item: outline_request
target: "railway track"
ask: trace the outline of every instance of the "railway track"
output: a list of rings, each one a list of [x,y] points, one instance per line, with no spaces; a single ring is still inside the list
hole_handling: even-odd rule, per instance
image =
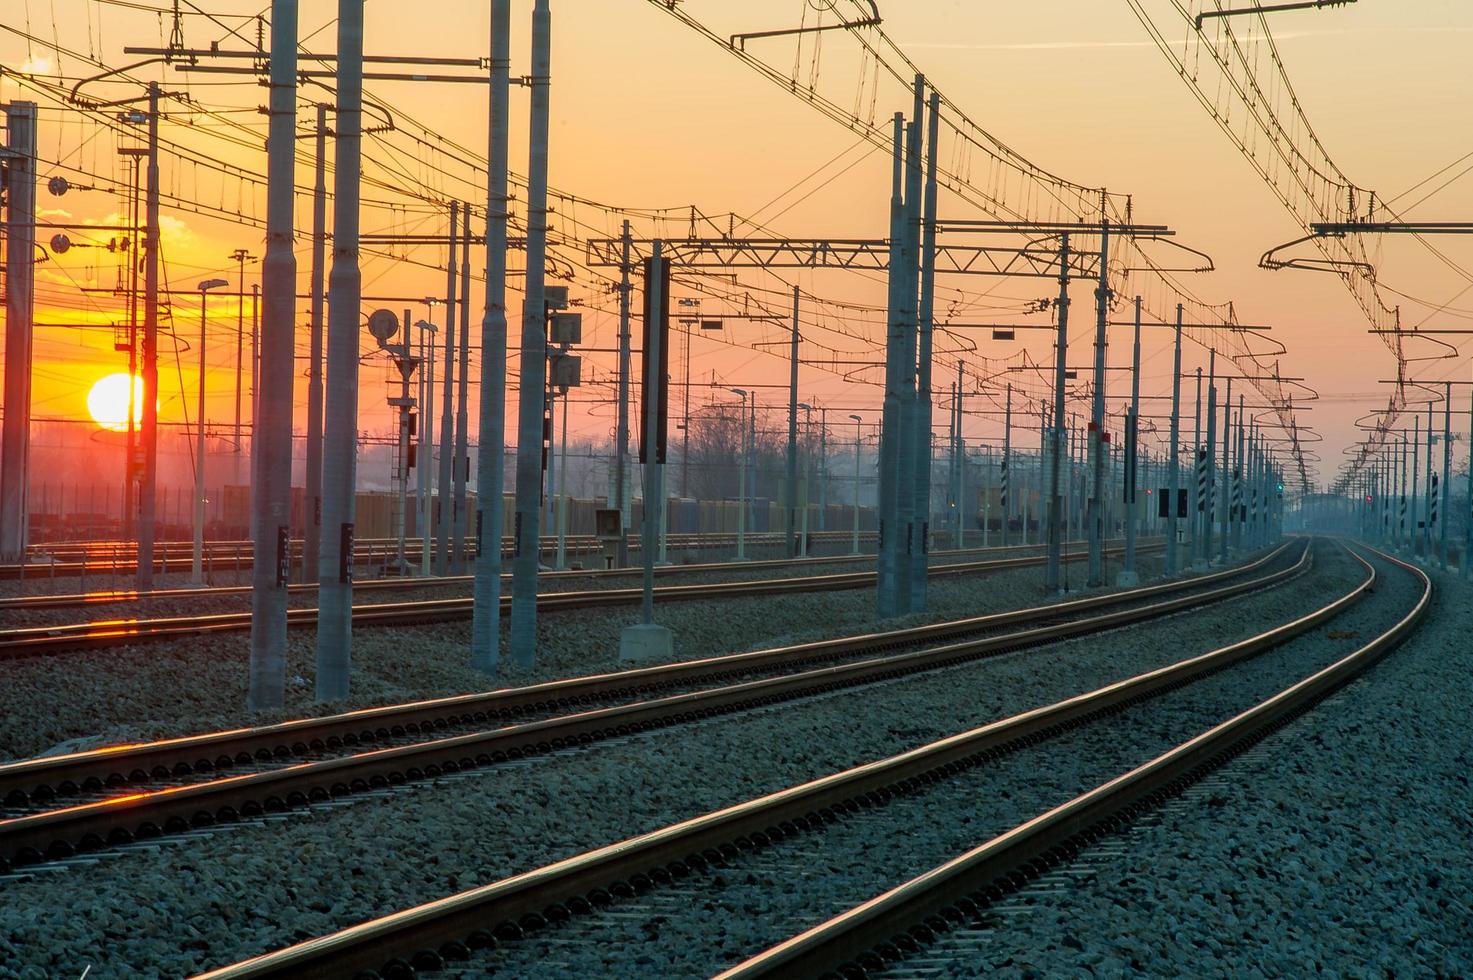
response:
[[[0,611],[83,607],[171,599],[250,595],[253,589],[249,585],[195,588],[160,588],[141,593],[135,590],[96,591],[65,594],[46,594],[0,597]],[[874,554],[850,554],[828,557],[786,558],[731,562],[713,562],[656,566],[654,572],[657,577],[720,572],[813,567],[821,565],[852,565],[874,564]],[[427,588],[469,586],[473,581],[472,575],[398,578],[394,577],[354,581],[354,592],[414,591]],[[539,580],[556,582],[589,579],[601,580],[636,577],[642,574],[642,565],[610,569],[578,569],[539,572]],[[1041,545],[940,550],[930,553],[933,559],[1039,552]],[[310,594],[317,591],[316,583],[294,583],[286,586],[290,595]],[[1160,547],[1150,540],[1141,543],[1143,550]],[[1081,548],[1084,542],[1068,542],[1068,548]],[[511,573],[503,573],[503,586],[511,581]]]
[[[49,545],[33,545],[29,548],[30,560],[25,564],[0,564],[0,580],[15,579],[137,573],[136,542],[57,543]],[[250,570],[253,558],[253,544],[249,541],[207,541],[202,552],[209,573]],[[192,543],[187,541],[158,541],[155,546],[154,571],[160,574],[190,571],[192,564]],[[681,551],[735,548],[737,536],[731,533],[694,533],[667,535],[666,550]],[[363,539],[354,544],[354,566],[381,564],[393,560],[397,542],[390,539]],[[565,549],[569,555],[599,555],[602,541],[592,535],[576,535],[565,539]],[[786,537],[782,532],[748,532],[746,545],[754,550],[784,544]],[[816,531],[808,533],[811,545],[837,543],[847,546],[853,537],[850,531]],[[406,540],[406,561],[417,562],[423,557],[420,539]],[[300,567],[303,553],[301,539],[292,539],[290,558],[292,568]],[[543,536],[538,553],[549,556],[556,552],[556,537]],[[637,535],[629,537],[629,552],[638,553],[642,545]],[[512,557],[512,539],[503,537],[503,557]],[[861,541],[871,545],[876,539],[876,532],[861,532]],[[467,539],[467,561],[475,553],[475,540]]]
[[[793,918],[784,918],[783,905],[828,888],[828,877],[890,844],[907,852],[916,819],[944,822],[948,796],[995,798],[998,786],[978,785],[974,773],[1004,766],[1017,753],[1024,774],[1037,768],[1031,756],[1111,718],[1244,676],[1227,668],[1260,656],[1273,664],[1243,681],[1245,710],[1223,709],[1216,694],[1207,699],[1231,716],[1190,714],[1171,732],[1167,750],[993,837],[885,890],[866,892],[857,905],[728,969],[722,977],[867,976],[904,960],[1079,853],[1302,713],[1383,658],[1414,628],[1428,606],[1433,585],[1424,572],[1377,552],[1375,561],[1409,580],[1397,589],[1379,589],[1377,568],[1356,554],[1365,576],[1352,589],[1311,613],[1236,643],[895,755],[827,776],[202,975],[212,980],[298,976],[399,978],[449,966],[455,975],[482,975],[493,955],[497,971],[566,969],[568,964],[548,951],[594,946],[594,961],[643,922],[656,929],[626,940],[642,951],[666,942],[693,945],[678,920],[733,922],[766,916],[778,937],[815,910],[803,905]],[[1377,597],[1372,636],[1348,655],[1319,653],[1329,664],[1305,668],[1304,648],[1317,626],[1354,612],[1373,591]],[[792,900],[760,889],[787,882]],[[824,834],[825,827],[842,823],[843,833]],[[927,808],[941,798],[940,816]]]
[[[925,671],[1182,612],[1279,584],[1309,570],[1309,548],[1303,547],[1295,561],[1288,544],[1250,564],[1196,579],[938,624],[434,700],[157,742],[28,760],[0,766],[0,795],[8,819],[0,820],[0,861],[21,866],[160,836],[329,801],[352,794],[550,752],[595,741]]]
[[[0,632],[0,658],[96,649],[111,646],[249,630],[251,621],[250,611],[198,615],[146,618],[119,618],[75,623],[15,628]],[[869,586],[877,579],[874,570],[751,580],[660,586],[653,591],[657,602],[686,601],[855,589]],[[467,619],[472,615],[473,601],[469,596],[452,598],[356,605],[351,615],[354,626],[411,625]],[[643,594],[640,588],[549,591],[538,595],[538,611],[550,611],[638,604]],[[962,576],[1041,564],[1046,559],[1040,555],[1025,556],[933,565],[928,571],[931,578]],[[316,625],[316,608],[292,608],[287,613],[288,626],[296,629]],[[502,595],[502,609],[509,612],[511,596]],[[1066,555],[1069,564],[1083,560],[1083,554]]]

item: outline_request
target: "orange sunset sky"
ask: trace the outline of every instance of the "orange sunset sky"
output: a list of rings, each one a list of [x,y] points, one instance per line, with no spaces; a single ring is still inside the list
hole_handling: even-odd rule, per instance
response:
[[[1203,301],[1234,304],[1240,322],[1272,325],[1283,374],[1302,378],[1320,397],[1301,418],[1319,433],[1317,476],[1328,483],[1358,436],[1354,421],[1384,405],[1395,361],[1334,275],[1259,269],[1259,254],[1304,233],[1158,52],[1126,0],[1050,0],[1033,4],[879,0],[885,31],[969,118],[1045,171],[1131,197],[1136,220],[1171,225],[1182,242],[1212,255],[1217,271],[1183,280]],[[554,0],[551,186],[570,197],[557,202],[556,232],[571,238],[617,234],[622,208],[635,211],[636,235],[685,237],[698,209],[697,235],[716,235],[732,211],[792,237],[881,237],[887,233],[889,158],[646,0]],[[1329,156],[1352,181],[1417,220],[1473,220],[1473,180],[1460,177],[1473,150],[1473,6],[1451,0],[1363,0],[1348,7],[1274,15],[1270,23],[1298,100]],[[238,277],[231,251],[263,252],[264,174],[264,91],[252,77],[189,74],[155,65],[134,73],[190,94],[194,103],[168,102],[163,160],[165,270],[180,340],[162,343],[160,410],[164,423],[193,417],[199,280]],[[26,0],[0,12],[0,100],[33,99],[41,103],[39,211],[44,222],[107,225],[118,221],[128,174],[116,132],[58,102],[49,91],[135,59],[123,47],[167,43],[171,18],[148,3]],[[486,152],[485,86],[369,81],[366,90],[393,112],[397,130],[365,141],[364,232],[444,233],[444,202],[469,199],[483,218],[484,188],[468,161]],[[81,246],[37,266],[34,417],[86,420],[89,385],[127,365],[111,343],[120,300],[82,287],[112,287],[122,272],[115,253]],[[819,298],[804,310],[805,360],[875,360],[885,289],[876,276],[830,271],[766,275],[746,270],[723,290],[781,310],[787,282]],[[1400,304],[1403,327],[1461,328],[1473,311],[1466,239],[1368,239],[1387,301]],[[489,53],[486,3],[368,3],[365,50],[376,54],[484,57]],[[800,46],[792,38],[752,42],[751,51],[866,119],[909,109],[909,94],[893,80],[867,90],[856,83],[863,60],[853,38],[840,32]],[[692,380],[747,387],[786,381],[782,327],[733,320],[717,335],[696,336],[690,354]],[[1055,292],[1049,280],[943,280],[937,314],[1046,324],[1049,313],[1021,315],[1027,303]],[[445,249],[422,245],[364,251],[364,293],[371,297],[443,296]],[[1022,331],[1012,343],[969,332],[968,387],[992,379],[972,407],[992,414],[1009,376],[1036,395],[1045,390],[1037,377],[998,373],[1023,355],[1050,360],[1048,334]],[[815,22],[826,2],[687,0],[680,8],[725,35]],[[832,426],[852,412],[878,417],[880,372],[833,365],[803,367],[801,400],[830,409]],[[206,416],[227,423],[234,411],[235,299],[221,296],[210,303]],[[186,47],[251,45],[267,5],[218,0],[182,20]],[[588,352],[571,428],[574,439],[606,440],[612,426],[612,355]],[[615,298],[587,270],[577,270],[569,291],[585,304],[584,346],[610,349],[616,342]],[[361,372],[360,429],[387,433],[388,362],[374,355]],[[300,33],[307,50],[332,51],[335,3],[303,0]],[[313,102],[333,99],[325,87],[300,88],[298,186],[311,183]],[[1074,286],[1071,363],[1087,365],[1093,324],[1092,284]],[[1166,331],[1147,332],[1142,391],[1166,394],[1171,370]],[[1465,338],[1450,335],[1459,357],[1410,363],[1418,380],[1468,379]],[[512,89],[512,170],[526,173],[527,95]],[[512,74],[527,73],[529,0],[515,3]],[[1182,51],[1185,32],[1167,0],[1140,2]],[[999,439],[1000,419],[976,413],[964,425],[971,442]],[[308,198],[298,194],[298,270],[306,291]],[[943,218],[988,217],[953,194],[941,197]],[[53,175],[104,189],[50,196],[43,185]],[[1111,329],[1111,364],[1128,364],[1129,331]],[[741,311],[742,303],[703,297],[702,315]],[[301,302],[296,350],[306,356],[307,302]],[[1455,393],[1456,425],[1467,425],[1468,388]],[[954,379],[954,353],[936,367],[938,388]],[[294,428],[305,429],[305,378],[300,379]],[[88,90],[122,99],[138,87],[112,84]],[[472,284],[472,342],[482,309],[479,282]],[[1183,370],[1205,364],[1205,350],[1189,344]],[[943,162],[966,168],[957,145],[942,145]],[[114,232],[81,232],[73,241],[104,243]],[[1408,356],[1432,357],[1434,345],[1411,341]],[[1126,374],[1111,376],[1111,396],[1128,393]],[[1252,20],[1234,23],[1240,38],[1258,37]],[[520,276],[507,303],[517,328]],[[785,394],[763,388],[762,401],[777,406]],[[414,303],[413,318],[442,314]],[[399,300],[363,304],[403,309]],[[247,264],[247,290],[260,268]]]

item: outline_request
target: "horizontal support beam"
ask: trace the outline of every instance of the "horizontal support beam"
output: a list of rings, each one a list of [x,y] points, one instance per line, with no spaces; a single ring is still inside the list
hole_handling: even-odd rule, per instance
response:
[[[884,272],[888,269],[890,246],[888,239],[660,239],[664,260],[679,268],[826,268]],[[1036,246],[942,245],[936,248],[936,272],[940,274],[1040,277],[1055,278],[1058,274],[1059,251]],[[589,266],[619,268],[623,263],[622,238],[590,239],[586,246]],[[1089,252],[1071,253],[1070,274],[1082,278],[1094,276],[1098,257]],[[630,243],[636,262],[649,255],[654,239],[633,239]]]

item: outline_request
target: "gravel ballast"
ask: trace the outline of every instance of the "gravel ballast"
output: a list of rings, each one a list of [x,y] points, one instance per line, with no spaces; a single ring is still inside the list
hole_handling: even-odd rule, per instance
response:
[[[1400,649],[1362,678],[1115,839],[1060,871],[1081,879],[1075,888],[1024,892],[986,943],[938,944],[927,955],[952,961],[938,976],[1280,976],[1339,975],[1392,977],[1473,975],[1473,740],[1468,731],[1468,707],[1473,701],[1473,651],[1466,638],[1473,615],[1473,589],[1452,575],[1437,575],[1433,604],[1423,625]]]
[[[0,958],[25,976],[74,975],[89,963],[103,973],[179,973],[215,965],[495,879],[608,842],[877,757],[1206,650],[1292,617],[1343,592],[1359,577],[1356,569],[1323,551],[1315,572],[1285,586],[1240,600],[1233,619],[1187,616],[906,679],[499,767],[331,810],[293,816],[271,825],[252,825],[7,886],[13,899],[2,913]],[[90,915],[76,915],[75,898],[87,894]]]
[[[470,620],[391,628],[365,627],[354,632],[352,697],[328,704],[313,701],[316,631],[288,631],[285,710],[254,714],[245,710],[249,637],[243,632],[113,647],[96,651],[23,658],[6,663],[7,684],[0,687],[0,759],[273,722],[293,717],[477,691],[621,669],[617,656],[620,629],[639,620],[638,606],[560,610],[538,616],[538,665],[532,670],[519,669],[504,659],[500,675],[493,678],[469,668]],[[1001,611],[1043,601],[1036,566],[935,580],[929,586],[929,613],[883,621],[875,616],[873,589],[850,589],[813,595],[793,594],[657,604],[657,619],[675,633],[675,659],[682,660]],[[1160,573],[1160,557],[1141,555],[1143,579]],[[503,617],[502,650],[507,650],[507,620]]]

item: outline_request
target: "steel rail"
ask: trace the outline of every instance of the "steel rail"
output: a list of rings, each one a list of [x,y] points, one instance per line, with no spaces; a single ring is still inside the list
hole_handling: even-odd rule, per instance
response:
[[[1435,587],[1424,570],[1371,547],[1361,546],[1420,579],[1424,588],[1415,606],[1390,628],[1348,655],[1247,710],[1146,763],[1036,817],[966,853],[770,949],[719,975],[722,980],[739,980],[800,975],[861,976],[898,959],[1047,870],[1072,859],[1081,849],[1115,830],[1143,810],[1160,804],[1304,713],[1367,670],[1398,646],[1426,613]],[[1353,556],[1375,575],[1371,564],[1351,550]]]
[[[1009,634],[710,689],[352,755],[73,806],[0,822],[0,857],[19,866],[146,838],[325,802],[349,794],[457,772],[599,740],[886,679],[1108,629],[1202,604],[1202,597],[1188,596],[1063,624],[1053,624]],[[1231,584],[1213,595],[1236,595],[1263,582]],[[1308,569],[1307,556],[1292,568],[1269,577],[1276,579]]]
[[[259,980],[289,977],[344,978],[411,968],[436,968],[468,956],[471,949],[489,947],[609,901],[611,894],[626,896],[754,849],[918,789],[1218,671],[1313,628],[1360,599],[1374,585],[1374,569],[1365,580],[1329,604],[1298,619],[1232,645],[913,749],[687,820],[536,869],[202,974],[195,980]],[[785,976],[815,975],[800,967]]]
[[[46,594],[0,597],[0,611],[14,609],[68,608],[162,599],[184,599],[251,594],[252,586],[218,586],[214,587],[155,589],[145,593],[132,590],[62,594]],[[739,562],[708,562],[659,566],[653,570],[658,577],[737,570],[758,570],[786,567],[799,568],[830,564],[859,564],[876,561],[874,554],[844,555],[825,557],[765,559]],[[448,576],[396,577],[354,581],[354,591],[408,590],[471,584],[473,575]],[[639,576],[643,570],[632,566],[623,568],[550,570],[539,573],[539,580],[598,579]],[[1041,550],[1041,545],[937,550],[930,553],[933,558]],[[286,587],[291,594],[317,592],[317,583],[292,583]],[[511,580],[508,572],[502,576],[504,582]]]
[[[35,557],[28,564],[0,564],[0,580],[51,576],[75,577],[85,572],[100,574],[114,573],[123,574],[137,570],[136,559],[102,553],[90,561],[91,550],[57,548],[32,552]],[[242,570],[249,568],[253,558],[253,549],[246,543],[238,546],[233,542],[209,542],[203,551],[207,562],[231,562],[226,571],[233,570],[238,558]],[[736,535],[724,532],[718,534],[698,533],[667,536],[667,546],[678,550],[734,547]],[[160,573],[190,570],[192,559],[189,543],[165,541],[160,544],[171,547],[154,558],[154,569]],[[355,543],[354,565],[371,564],[375,559],[389,556],[394,543],[386,539],[365,539]],[[771,545],[786,540],[782,532],[753,532],[748,535],[749,546]],[[581,535],[567,539],[568,547],[576,551],[594,551],[601,543],[596,537]],[[833,542],[850,543],[850,532],[810,532],[810,539],[816,543]],[[421,556],[422,544],[413,540],[406,543],[406,559]],[[556,546],[556,537],[543,537],[538,553],[552,554]],[[290,557],[293,563],[301,561],[301,542],[293,540]],[[863,540],[875,540],[876,532],[862,532]],[[503,553],[510,557],[510,546],[504,538]],[[467,548],[475,548],[474,539],[467,538]],[[65,560],[39,560],[41,555]],[[638,552],[639,545],[631,541],[630,549]],[[125,556],[129,545],[119,545]]]
[[[0,632],[0,659],[104,648],[102,647],[249,630],[252,614],[248,611],[137,619],[114,619],[65,624],[16,628]],[[717,599],[864,588],[875,581],[875,571],[662,586],[653,590],[659,602]],[[353,625],[410,625],[468,619],[473,613],[473,600],[469,597],[449,598],[353,606]],[[546,592],[538,595],[537,606],[540,612],[634,604],[643,600],[641,588]],[[1032,555],[930,566],[930,578],[967,575],[1042,564],[1043,556]],[[316,626],[316,607],[288,609],[287,627],[298,628]],[[510,609],[511,595],[502,595],[503,612]]]
[[[497,724],[529,713],[584,707],[596,700],[633,697],[709,681],[951,641],[987,631],[1045,621],[1110,606],[1187,591],[1252,574],[1282,555],[1291,545],[1285,544],[1251,563],[1192,579],[1167,582],[1125,591],[1102,593],[1062,602],[901,629],[820,640],[764,650],[557,680],[526,686],[405,703],[252,727],[31,759],[0,765],[0,800],[17,807],[34,798],[113,787],[197,771],[210,771],[248,764],[255,759],[284,759],[326,749],[436,731],[457,724]],[[1235,592],[1207,592],[1205,602],[1276,584],[1306,568],[1307,549],[1289,569],[1233,587]]]

